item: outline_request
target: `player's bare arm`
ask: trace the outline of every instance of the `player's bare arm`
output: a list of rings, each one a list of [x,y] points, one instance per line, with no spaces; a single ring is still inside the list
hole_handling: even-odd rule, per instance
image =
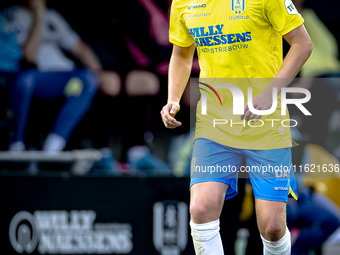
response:
[[[91,70],[95,71],[103,69],[99,59],[94,52],[84,41],[80,40],[78,40],[78,41],[71,49],[71,54],[75,57],[85,66]]]
[[[42,17],[46,9],[46,6],[44,2],[40,0],[30,0],[32,1],[28,1],[28,8],[32,14],[33,19],[32,20],[32,25],[27,38],[23,45],[23,51],[25,58],[26,61],[32,64],[35,64],[36,55],[39,47],[39,43],[41,30],[41,23]]]
[[[180,108],[179,103],[182,96],[184,90],[187,84],[191,71],[192,64],[195,48],[195,44],[190,45],[192,46],[186,47],[181,47],[174,45],[169,67],[169,71],[168,102],[163,108],[161,112],[162,119],[165,127],[170,128],[175,128],[182,125],[181,122],[177,121],[174,117]]]
[[[286,87],[291,81],[298,73],[304,64],[308,59],[313,49],[311,41],[307,32],[303,24],[295,29],[283,36],[284,38],[291,46],[288,53],[283,62],[282,66],[273,80],[262,93],[257,96],[253,98],[253,103],[254,107],[258,110],[265,110],[269,109],[272,105],[272,92],[273,88],[277,88],[277,95],[279,95],[281,91],[281,88]],[[248,104],[244,108],[245,115],[240,117],[246,119],[247,121],[251,119],[259,119],[263,116],[259,115],[257,116],[249,111]]]

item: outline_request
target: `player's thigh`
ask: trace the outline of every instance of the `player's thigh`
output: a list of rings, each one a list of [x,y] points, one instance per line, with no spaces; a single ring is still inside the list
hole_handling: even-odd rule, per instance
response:
[[[203,138],[199,138],[195,140],[193,149],[191,165],[191,180],[190,187],[192,187],[199,183],[210,182],[217,182],[227,184],[229,187],[225,194],[225,199],[229,199],[237,194],[237,186],[238,170],[241,166],[242,158],[241,154],[235,149],[223,145],[211,140]]]
[[[286,204],[285,202],[265,200],[256,198],[255,203],[256,214],[258,227],[260,232],[265,239],[273,241],[278,240],[285,234],[286,228]]]
[[[81,79],[77,78],[77,74],[74,70],[69,72],[37,72],[36,77],[36,83],[35,87],[34,96],[41,98],[53,98],[65,95],[71,91],[74,93],[77,93],[82,90],[83,85]]]
[[[292,192],[291,184],[295,181],[293,174],[290,170],[291,168],[291,152],[290,148],[283,148],[285,149],[261,150],[249,150],[245,152],[246,158],[246,163],[248,167],[250,179],[253,188],[253,192],[256,199],[256,211],[258,227],[261,234],[268,240],[279,240],[284,235],[286,228],[286,203],[288,199],[288,195]]]
[[[291,148],[282,148],[284,149],[262,150],[249,150],[245,151],[246,159],[246,164],[248,168],[250,180],[251,181],[255,198],[272,201],[288,202],[288,195],[290,194],[294,197],[296,197],[297,191],[291,160]]]
[[[190,209],[192,218],[195,223],[203,223],[194,221],[205,221],[207,222],[218,219],[225,199],[235,196],[237,193],[237,170],[239,169],[242,159],[241,155],[239,154],[233,149],[215,142],[211,140],[202,138],[195,139],[192,156],[191,173],[191,200]]]
[[[190,191],[190,196],[191,204],[200,204],[208,206],[212,203],[212,207],[216,207],[216,203],[220,204],[224,205],[223,204],[225,197],[226,192],[228,188],[228,185],[224,183],[220,182],[212,181],[206,181],[208,182],[203,182],[193,185]]]

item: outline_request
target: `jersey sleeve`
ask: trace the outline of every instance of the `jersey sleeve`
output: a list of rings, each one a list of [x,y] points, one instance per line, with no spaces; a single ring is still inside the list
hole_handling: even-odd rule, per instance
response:
[[[291,0],[264,0],[264,14],[269,23],[272,25],[275,30],[279,32],[282,36],[286,34],[303,24],[304,20],[298,12]]]
[[[79,35],[75,32],[64,18],[59,13],[54,10],[50,10],[50,17],[54,22],[57,26],[57,28],[59,32],[58,41],[60,44],[60,46],[66,50],[70,50],[73,46],[75,46],[80,39]]]
[[[171,6],[170,23],[169,36],[169,40],[171,43],[181,47],[187,47],[191,45],[195,42],[193,38],[190,34],[184,23],[181,19],[175,4],[176,1],[173,1]]]

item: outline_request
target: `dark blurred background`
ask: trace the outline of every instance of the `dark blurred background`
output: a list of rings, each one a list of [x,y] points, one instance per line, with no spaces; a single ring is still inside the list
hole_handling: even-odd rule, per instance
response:
[[[47,0],[47,7],[58,12],[42,19],[47,30],[42,35],[45,46],[52,44],[62,51],[49,48],[47,53],[38,48],[38,54],[47,59],[57,53],[59,62],[66,65],[64,57],[71,60],[75,67],[62,74],[55,69],[56,60],[51,58],[47,75],[45,63],[30,59],[25,50],[33,33],[34,19],[26,17],[39,12],[39,0],[21,1],[1,0],[0,7],[2,25],[0,32],[0,195],[1,210],[0,237],[3,241],[0,254],[32,253],[37,254],[97,254],[194,254],[190,238],[188,206],[189,200],[190,150],[193,136],[190,127],[190,110],[196,107],[189,85],[184,94],[177,117],[184,125],[174,130],[165,129],[159,113],[167,99],[167,74],[172,45],[167,41],[171,0],[87,1]],[[291,118],[299,120],[299,125],[291,130],[293,137],[300,145],[293,148],[293,162],[296,166],[307,164],[339,166],[340,152],[340,63],[339,59],[340,23],[340,4],[334,0],[295,0],[294,3],[303,16],[314,47],[313,55],[292,85],[311,89],[312,99],[306,106],[314,115],[308,119],[295,108],[290,108]],[[292,234],[293,254],[340,254],[340,200],[338,195],[340,191],[339,173],[334,172],[316,176],[306,173],[297,173],[300,194],[298,202],[289,199],[287,214],[287,222]],[[226,254],[262,254],[262,245],[257,228],[251,186],[247,179],[239,179],[239,196],[227,201],[221,217],[221,232]],[[199,77],[199,66],[195,55],[192,73],[193,78]],[[17,35],[26,37],[19,44],[16,40]],[[290,48],[284,41],[284,56]]]

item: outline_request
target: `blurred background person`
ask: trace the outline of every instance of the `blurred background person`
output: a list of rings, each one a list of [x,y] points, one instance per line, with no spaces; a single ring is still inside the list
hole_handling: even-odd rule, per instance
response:
[[[16,41],[16,35],[14,30],[10,30],[8,26],[6,26],[7,20],[1,11],[0,13],[0,142],[0,150],[6,150],[8,146],[8,134],[9,128],[7,118],[8,101],[8,96],[10,92],[13,82],[17,74],[20,69],[19,63],[22,58],[22,51],[20,45]]]
[[[17,35],[17,41],[22,47],[26,70],[21,70],[13,84],[11,102],[11,107],[14,113],[15,129],[9,148],[12,152],[25,150],[24,135],[32,97],[48,99],[65,96],[66,100],[59,112],[53,128],[47,137],[43,146],[43,150],[50,151],[60,151],[64,149],[72,131],[89,108],[98,88],[98,83],[105,91],[105,87],[119,87],[119,83],[114,73],[102,70],[101,63],[89,46],[85,44],[58,12],[51,9],[46,9],[46,0],[28,0],[21,5],[11,7],[5,11],[9,19],[9,26],[11,30],[15,30]],[[62,49],[68,51],[82,63],[86,68],[77,68],[73,61],[65,56]]]

